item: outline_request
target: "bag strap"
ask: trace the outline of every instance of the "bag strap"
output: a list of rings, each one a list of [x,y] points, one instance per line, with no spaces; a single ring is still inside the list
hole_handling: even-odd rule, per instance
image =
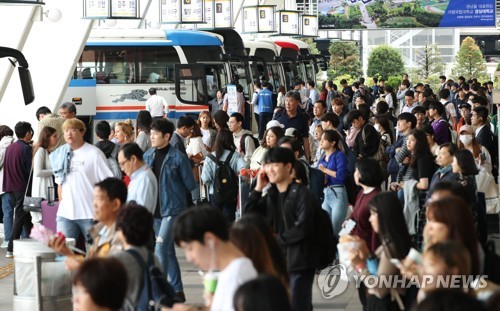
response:
[[[234,153],[234,151],[231,151],[224,161],[225,163],[229,164],[232,157]]]
[[[151,265],[152,261],[152,257],[151,252],[148,251],[148,263],[146,263],[142,257],[136,250],[132,249],[128,249],[125,251],[132,255],[143,271],[143,274],[147,274],[147,280],[146,285],[147,295],[148,301],[152,296],[151,291],[151,287],[149,273],[149,266],[147,265]],[[143,289],[142,285],[138,295],[140,296]]]
[[[30,169],[28,181],[26,186],[25,195],[24,195],[26,198],[28,191],[32,175],[34,168],[34,164],[32,160],[32,164]]]
[[[212,154],[210,153],[206,156],[209,158],[218,166],[220,166],[220,163],[218,159],[217,161],[217,158]]]

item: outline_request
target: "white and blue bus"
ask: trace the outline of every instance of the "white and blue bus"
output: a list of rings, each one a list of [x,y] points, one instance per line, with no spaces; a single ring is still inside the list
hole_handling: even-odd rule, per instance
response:
[[[71,101],[76,102],[79,116],[89,116],[94,120],[121,121],[127,119],[135,120],[138,111],[145,109],[145,104],[149,96],[148,90],[152,87],[157,88],[157,93],[165,98],[169,106],[169,119],[176,119],[183,115],[196,115],[209,108],[208,102],[216,96],[217,90],[223,89],[230,81],[233,75],[228,62],[223,59],[224,51],[222,41],[215,35],[198,31],[182,30],[157,30],[149,29],[125,30],[103,29],[93,31],[84,48],[76,67],[63,101]]]

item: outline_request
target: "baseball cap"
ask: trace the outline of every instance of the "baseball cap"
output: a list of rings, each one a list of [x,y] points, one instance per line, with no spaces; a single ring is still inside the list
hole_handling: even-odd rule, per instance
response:
[[[471,110],[471,105],[467,103],[462,103],[459,107],[459,109],[465,108],[469,110]]]
[[[285,126],[278,121],[276,120],[272,120],[268,122],[266,126],[266,130],[270,129],[268,128],[276,127],[285,128],[283,127]]]
[[[287,130],[286,128],[285,135],[286,136],[287,136],[295,138],[297,135],[294,134],[298,131],[294,128],[288,128]]]
[[[460,127],[459,133],[466,132],[472,134],[474,134],[474,130],[473,130],[472,126],[468,125],[464,125]]]

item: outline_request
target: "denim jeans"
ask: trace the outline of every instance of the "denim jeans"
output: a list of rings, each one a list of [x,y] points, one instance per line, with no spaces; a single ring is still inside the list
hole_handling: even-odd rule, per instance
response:
[[[4,232],[4,241],[8,241],[11,239],[13,222],[13,211],[14,211],[13,207],[11,203],[10,196],[8,193],[4,193],[1,195],[2,205],[3,216]]]
[[[156,238],[155,254],[158,258],[165,274],[170,278],[170,283],[174,289],[175,292],[183,291],[180,268],[178,262],[175,251],[173,236],[173,226],[176,216],[166,216],[168,217],[155,218],[154,227]]]
[[[57,231],[61,232],[68,238],[72,238],[76,240],[81,232],[85,238],[86,243],[91,244],[91,239],[89,231],[94,224],[94,221],[91,219],[83,219],[71,220],[63,217],[57,216],[56,220],[57,222]]]
[[[329,213],[334,231],[335,236],[337,236],[341,229],[346,216],[348,207],[347,192],[344,186],[337,186],[333,187],[324,187],[324,199],[322,204],[322,208]]]

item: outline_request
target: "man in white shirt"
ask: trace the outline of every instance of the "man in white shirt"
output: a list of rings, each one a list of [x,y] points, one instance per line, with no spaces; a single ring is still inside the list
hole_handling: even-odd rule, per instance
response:
[[[405,100],[406,104],[405,105],[402,109],[401,113],[406,113],[404,112],[412,113],[413,109],[419,104],[414,100],[414,92],[411,90],[407,90],[405,94]]]
[[[230,117],[228,123],[229,130],[233,133],[234,142],[237,151],[244,159],[248,166],[249,164],[253,153],[258,146],[255,146],[255,143],[251,136],[253,136],[253,133],[247,130],[243,129],[244,117],[239,113],[233,113]]]
[[[150,88],[148,93],[152,96],[146,101],[146,110],[149,111],[153,119],[163,118],[165,116],[163,115],[168,115],[169,111],[168,105],[165,99],[161,96],[157,95],[157,91],[156,88]]]
[[[216,270],[220,271],[216,276],[216,287],[214,293],[212,288],[205,288],[205,295],[212,298],[209,308],[199,308],[195,310],[234,311],[233,298],[238,287],[244,283],[257,277],[257,273],[250,259],[245,256],[229,239],[228,225],[221,211],[210,207],[199,207],[188,209],[179,216],[174,224],[173,231],[174,239],[177,245],[184,249],[187,260],[193,263],[201,269],[210,273]],[[188,305],[174,305],[173,310],[194,310]]]
[[[94,221],[93,197],[94,185],[99,182],[109,177],[114,177],[108,166],[107,161],[103,153],[96,147],[84,141],[85,127],[84,123],[80,120],[73,118],[65,121],[62,126],[65,141],[70,148],[67,171],[63,179],[56,178],[60,202],[57,214],[57,231],[61,232],[68,238],[77,238],[80,231],[89,242],[88,232],[92,226]],[[54,163],[56,159],[51,155],[51,163],[53,168],[59,166]],[[68,148],[64,145],[59,148]]]
[[[143,161],[143,150],[135,143],[129,143],[120,147],[118,155],[118,163],[125,174],[130,177],[130,181],[128,188],[127,202],[134,200],[139,204],[147,208],[150,213],[153,214],[155,210],[158,196],[158,186],[156,177],[150,167]]]

